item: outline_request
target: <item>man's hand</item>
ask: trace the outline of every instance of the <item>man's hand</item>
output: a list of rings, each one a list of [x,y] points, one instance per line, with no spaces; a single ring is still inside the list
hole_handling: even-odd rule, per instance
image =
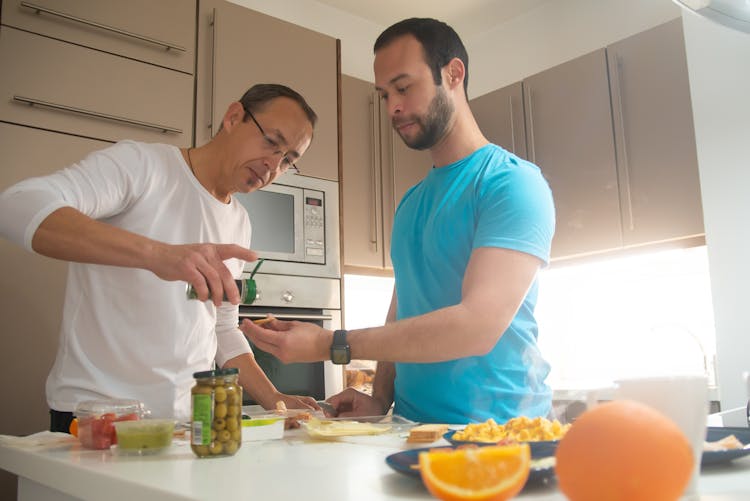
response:
[[[240,329],[258,348],[273,355],[284,363],[299,362],[311,362],[328,360],[330,356],[330,348],[333,336],[332,332],[309,322],[293,321],[289,322],[276,319],[259,326],[246,319],[240,325]]]
[[[283,401],[287,409],[298,409],[321,410],[314,398],[307,396],[289,395],[281,393],[277,394],[276,402]],[[269,409],[275,409],[278,407],[269,407]]]
[[[381,401],[371,396],[351,388],[347,388],[342,392],[331,397],[326,401],[330,404],[337,410],[337,417],[343,417],[372,416],[378,416],[386,414],[388,410]]]
[[[159,244],[154,249],[154,258],[150,264],[149,269],[160,278],[171,281],[178,280],[184,280],[193,286],[197,294],[199,300],[204,301],[210,297],[215,306],[219,306],[225,293],[228,301],[233,304],[238,304],[240,300],[240,295],[231,273],[224,263],[225,260],[232,258],[250,262],[257,260],[258,256],[254,251],[232,244],[206,244],[179,245]]]

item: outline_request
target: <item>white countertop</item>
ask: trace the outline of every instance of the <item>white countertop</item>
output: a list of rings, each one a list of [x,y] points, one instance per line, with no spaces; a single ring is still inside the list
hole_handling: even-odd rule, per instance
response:
[[[420,481],[393,471],[384,461],[388,455],[410,447],[399,434],[343,438],[336,441],[314,441],[302,429],[286,433],[284,439],[259,442],[244,442],[235,457],[196,459],[186,441],[176,441],[166,453],[148,457],[118,456],[109,451],[84,450],[76,441],[38,449],[22,449],[14,446],[0,445],[0,467],[21,477],[19,487],[20,499],[61,499],[69,501],[73,499],[118,501],[181,500],[211,501],[304,499],[308,501],[410,499],[432,499]],[[699,479],[703,501],[747,501],[750,497],[750,455],[727,464],[704,471]],[[530,501],[562,501],[566,498],[552,485],[527,487],[517,498]]]

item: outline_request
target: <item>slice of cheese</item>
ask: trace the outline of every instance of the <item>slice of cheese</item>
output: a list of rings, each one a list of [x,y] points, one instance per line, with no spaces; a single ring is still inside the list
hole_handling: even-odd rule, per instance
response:
[[[347,420],[321,420],[313,418],[304,424],[309,435],[315,437],[325,438],[364,435],[375,435],[384,433],[390,430],[391,426],[386,424],[369,423]]]

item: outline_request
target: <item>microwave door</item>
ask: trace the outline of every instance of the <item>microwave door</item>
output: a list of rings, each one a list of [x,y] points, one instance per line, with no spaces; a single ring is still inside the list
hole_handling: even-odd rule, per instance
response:
[[[271,184],[255,192],[238,194],[235,195],[248,212],[252,228],[251,249],[257,252],[260,257],[272,260],[292,262],[304,262],[303,197],[303,189],[288,186]]]

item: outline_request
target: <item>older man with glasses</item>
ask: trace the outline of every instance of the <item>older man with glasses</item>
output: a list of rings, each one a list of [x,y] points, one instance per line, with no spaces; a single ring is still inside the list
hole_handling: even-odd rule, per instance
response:
[[[239,293],[233,280],[241,274],[245,262],[258,259],[250,248],[251,226],[247,213],[231,195],[255,191],[267,185],[298,161],[310,145],[317,116],[301,95],[285,86],[262,83],[249,89],[238,102],[230,103],[216,137],[201,147],[182,149],[169,145],[122,141],[49,176],[24,180],[0,194],[0,234],[33,252],[70,262],[58,354],[46,383],[52,431],[67,431],[76,403],[105,397],[139,399],[157,416],[189,420],[192,373],[209,369],[216,363],[219,367],[240,369],[240,383],[252,398],[268,409],[283,401],[287,407],[318,408],[312,398],[280,394],[260,369],[243,334],[237,329]],[[185,281],[193,286],[201,301],[186,301]]]

